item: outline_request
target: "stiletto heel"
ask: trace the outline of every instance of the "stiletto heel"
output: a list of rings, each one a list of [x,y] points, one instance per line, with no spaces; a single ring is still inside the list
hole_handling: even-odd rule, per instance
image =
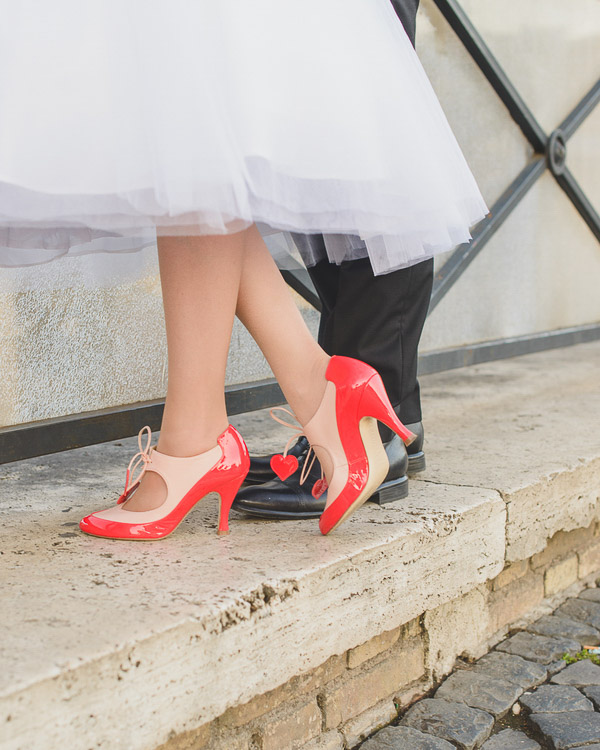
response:
[[[218,489],[220,500],[219,506],[218,535],[229,535],[229,516],[232,505],[239,490],[244,481],[245,476],[240,479],[238,478],[229,482]]]
[[[250,463],[247,448],[241,435],[231,425],[217,438],[217,445],[208,451],[193,457],[175,457],[160,453],[151,445],[151,431],[147,426],[140,431],[138,439],[140,450],[132,459],[127,471],[125,490],[119,498],[116,507],[86,516],[80,523],[81,530],[91,535],[109,538],[135,540],[153,540],[163,538],[174,531],[200,499],[212,492],[220,492],[220,504],[218,533],[227,533],[229,512],[234,498],[248,471]],[[136,512],[127,510],[126,503],[138,486],[146,470],[155,472],[162,478],[167,490],[166,499],[160,507],[152,510]],[[132,476],[141,465],[141,472],[134,480]],[[141,444],[146,435],[146,445]]]
[[[405,445],[409,445],[418,437],[413,433],[407,429],[399,419],[393,409],[388,397],[382,380],[378,373],[375,373],[366,384],[360,402],[358,409],[358,418],[367,416],[372,417],[383,423],[401,437]]]
[[[333,356],[326,371],[327,386],[319,409],[304,429],[304,433],[319,456],[329,480],[327,504],[319,522],[321,533],[328,534],[355,511],[377,490],[387,473],[389,464],[377,427],[377,420],[381,421],[399,435],[407,445],[417,437],[401,423],[394,411],[378,373],[366,363],[346,357]]]

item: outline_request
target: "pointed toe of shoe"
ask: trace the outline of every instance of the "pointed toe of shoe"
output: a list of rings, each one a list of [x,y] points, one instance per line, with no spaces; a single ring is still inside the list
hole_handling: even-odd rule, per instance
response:
[[[117,522],[103,518],[95,513],[85,517],[80,521],[79,526],[80,530],[89,535],[113,539],[121,539],[138,540],[152,538],[159,538],[158,530],[154,529],[154,533],[150,534],[148,528],[148,524],[130,524]]]
[[[85,533],[96,536],[107,536],[107,522],[102,519],[98,518],[93,514],[84,517],[80,522],[79,525],[80,530]]]
[[[114,522],[103,518],[98,514],[92,514],[85,517],[80,521],[79,526],[81,531],[89,535],[100,537],[115,539],[132,538],[130,527],[125,534],[124,524]]]
[[[346,516],[347,508],[341,508],[342,504],[335,501],[331,505],[327,506],[323,513],[319,519],[319,528],[322,535],[327,535],[337,527]]]
[[[319,520],[319,529],[322,535],[326,535],[332,530],[333,526],[331,523],[326,520],[323,519],[322,515]]]

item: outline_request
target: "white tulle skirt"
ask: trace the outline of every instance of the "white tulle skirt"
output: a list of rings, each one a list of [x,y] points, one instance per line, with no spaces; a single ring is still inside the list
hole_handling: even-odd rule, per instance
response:
[[[41,263],[65,254],[132,252],[155,242],[157,234],[218,234],[239,231],[255,222],[277,230],[359,236],[377,274],[415,263],[469,239],[469,228],[486,214],[487,208],[408,38],[388,0],[54,0],[0,0],[0,266],[21,266]],[[329,258],[337,263],[357,255],[356,240],[328,242]]]

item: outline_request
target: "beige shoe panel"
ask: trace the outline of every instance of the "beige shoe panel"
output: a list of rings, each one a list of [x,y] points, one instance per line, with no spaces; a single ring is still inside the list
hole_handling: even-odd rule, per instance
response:
[[[180,501],[195,484],[216,465],[222,456],[222,449],[219,445],[197,456],[191,457],[171,457],[154,450],[152,454],[152,458],[146,470],[155,472],[161,476],[167,488],[167,496],[164,503],[156,509],[138,512],[126,510],[122,504],[92,515],[103,520],[133,524],[153,523],[160,520],[171,513]]]

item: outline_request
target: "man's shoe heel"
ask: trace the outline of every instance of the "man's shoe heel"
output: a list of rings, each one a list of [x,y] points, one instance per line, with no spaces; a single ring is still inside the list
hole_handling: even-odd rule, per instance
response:
[[[371,496],[370,501],[381,506],[390,503],[406,498],[409,494],[408,479],[406,475],[395,480],[384,482],[380,487],[378,491]]]
[[[408,456],[408,474],[410,475],[424,471],[425,471],[426,467],[426,458],[424,453],[425,452],[421,451],[417,453]]]

